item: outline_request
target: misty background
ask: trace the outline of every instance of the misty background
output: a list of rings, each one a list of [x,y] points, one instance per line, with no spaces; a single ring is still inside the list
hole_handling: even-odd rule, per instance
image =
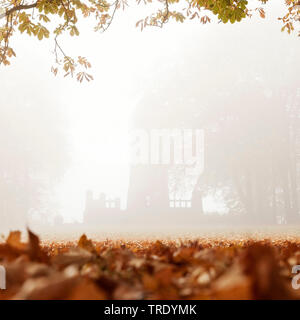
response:
[[[68,54],[86,56],[92,65],[93,82],[80,84],[74,80],[52,75],[50,69],[54,59],[53,53],[54,43],[50,40],[41,45],[38,41],[25,36],[12,38],[12,44],[18,56],[9,67],[1,68],[0,87],[0,150],[1,174],[0,185],[1,229],[15,228],[33,224],[51,226],[66,223],[79,223],[83,221],[87,189],[121,198],[121,207],[126,209],[129,178],[128,130],[131,126],[151,117],[155,120],[150,125],[174,128],[200,128],[205,130],[205,171],[197,180],[194,192],[203,205],[203,215],[221,215],[229,220],[234,216],[241,217],[240,221],[262,223],[295,223],[299,222],[300,87],[299,76],[300,64],[299,60],[300,46],[297,36],[280,32],[281,24],[277,19],[284,11],[284,5],[277,1],[271,1],[266,7],[267,16],[264,20],[257,17],[232,25],[213,23],[202,26],[194,20],[183,24],[169,23],[163,29],[147,28],[141,33],[134,24],[147,13],[147,7],[130,7],[123,12],[118,12],[110,29],[104,34],[95,33],[89,21],[83,21],[79,38],[62,38],[61,43]],[[189,181],[181,175],[180,167],[172,172],[172,178],[183,188],[189,188]]]

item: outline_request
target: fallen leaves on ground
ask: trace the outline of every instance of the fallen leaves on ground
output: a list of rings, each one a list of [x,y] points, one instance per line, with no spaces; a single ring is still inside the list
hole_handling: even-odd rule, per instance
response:
[[[291,271],[293,265],[300,264],[300,241],[276,240],[214,240],[203,239],[186,241],[110,241],[94,242],[83,235],[77,243],[41,243],[38,236],[28,229],[28,242],[23,243],[20,231],[11,232],[5,243],[0,244],[0,264],[6,268],[7,290],[0,290],[0,299],[69,299],[73,300],[132,299],[300,299],[300,293],[292,288],[291,283],[292,276]]]

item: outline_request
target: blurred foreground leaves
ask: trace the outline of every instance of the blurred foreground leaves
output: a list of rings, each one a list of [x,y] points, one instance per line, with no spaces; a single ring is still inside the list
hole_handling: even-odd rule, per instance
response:
[[[0,244],[0,264],[6,268],[7,278],[7,290],[0,290],[0,299],[151,299],[300,299],[300,293],[292,288],[291,283],[292,276],[291,271],[293,265],[300,264],[300,245],[297,241],[277,240],[245,240],[229,241],[222,239],[211,240],[206,239],[177,241],[111,241],[93,242],[83,235],[77,243],[41,243],[35,234],[28,230],[28,243],[22,242],[20,231],[11,232],[5,243]]]

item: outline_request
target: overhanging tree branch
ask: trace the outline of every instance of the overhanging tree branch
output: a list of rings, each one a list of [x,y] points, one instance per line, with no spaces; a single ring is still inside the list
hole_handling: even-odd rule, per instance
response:
[[[37,2],[35,2],[35,3],[27,5],[19,5],[12,8],[8,10],[4,13],[0,15],[0,19],[4,18],[8,16],[17,11],[25,10],[35,8],[37,6]]]

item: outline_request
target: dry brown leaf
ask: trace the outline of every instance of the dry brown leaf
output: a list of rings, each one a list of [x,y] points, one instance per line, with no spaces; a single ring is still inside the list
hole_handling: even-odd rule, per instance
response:
[[[19,231],[11,231],[7,239],[6,240],[6,244],[12,248],[22,251],[25,251],[27,248],[27,244],[21,242],[21,232]]]
[[[230,300],[245,300],[253,298],[253,294],[250,279],[245,275],[243,273],[241,266],[237,264],[233,266],[213,284],[212,292],[212,296],[216,299],[225,300],[223,299]]]
[[[91,281],[87,279],[82,279],[72,290],[70,294],[67,298],[69,300],[104,300],[108,298],[107,295],[104,290],[103,290],[97,286]]]
[[[80,238],[78,242],[78,247],[88,251],[95,254],[97,253],[92,241],[88,239],[86,235],[84,233]]]
[[[28,235],[29,239],[28,250],[29,255],[32,261],[37,261],[45,263],[49,263],[49,258],[47,254],[43,251],[40,245],[40,241],[38,237],[32,232],[28,229]]]
[[[73,248],[68,251],[68,252],[54,256],[51,258],[53,264],[58,266],[63,267],[70,265],[79,265],[79,266],[83,265],[87,263],[93,259],[93,255],[88,251],[84,250],[80,248]]]
[[[61,273],[57,273],[49,277],[30,278],[24,282],[23,286],[18,293],[14,296],[13,300],[41,300],[62,299],[66,299],[68,296],[71,290],[78,282],[78,276],[69,277]]]

